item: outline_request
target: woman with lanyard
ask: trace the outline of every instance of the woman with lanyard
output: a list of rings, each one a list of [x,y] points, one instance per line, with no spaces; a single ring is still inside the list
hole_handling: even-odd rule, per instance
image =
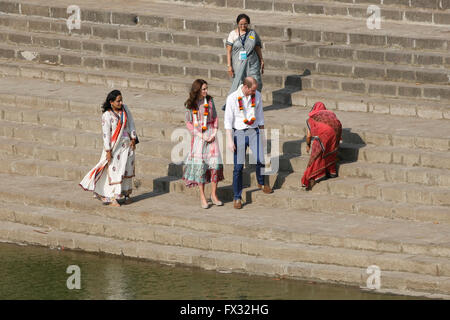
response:
[[[245,14],[240,14],[236,20],[238,28],[230,32],[230,33],[226,42],[227,52],[227,65],[229,77],[232,77],[232,84],[228,94],[234,92],[242,83],[244,78],[251,76],[258,82],[258,91],[262,91],[262,80],[261,76],[264,71],[264,62],[261,49],[262,46],[261,41],[257,33],[253,30],[248,28],[251,19]],[[225,104],[222,109],[225,110]]]

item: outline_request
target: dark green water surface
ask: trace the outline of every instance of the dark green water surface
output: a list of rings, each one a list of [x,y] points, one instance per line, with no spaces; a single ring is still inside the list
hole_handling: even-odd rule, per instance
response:
[[[154,299],[168,299],[172,300],[185,299],[286,299],[290,300],[311,299],[373,299],[377,300],[392,299],[413,299],[412,297],[378,294],[363,291],[357,288],[314,283],[302,281],[236,274],[228,274],[188,267],[164,265],[159,263],[108,255],[87,253],[30,246],[24,246],[0,243],[0,299]],[[81,273],[81,290],[68,290],[66,282],[71,275],[65,272],[70,264],[79,266]]]

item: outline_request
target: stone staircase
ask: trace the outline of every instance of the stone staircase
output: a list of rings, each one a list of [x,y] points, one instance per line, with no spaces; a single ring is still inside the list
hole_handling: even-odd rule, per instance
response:
[[[230,85],[225,70],[224,38],[233,27],[232,21],[242,10],[239,1],[208,1],[204,7],[187,1],[136,1],[136,7],[99,2],[95,4],[78,0],[82,15],[82,28],[69,33],[64,19],[69,1],[0,1],[0,137],[1,177],[9,183],[1,186],[0,239],[4,240],[103,252],[197,266],[210,269],[273,275],[365,286],[367,266],[375,264],[382,269],[382,291],[448,296],[450,292],[450,166],[449,49],[448,1],[386,1],[381,10],[388,16],[381,30],[368,30],[359,12],[368,5],[343,1],[245,1],[246,9],[264,10],[269,3],[271,12],[249,11],[254,26],[262,38],[267,69],[263,77],[266,125],[270,140],[274,129],[279,130],[280,171],[267,177],[276,192],[270,195],[258,193],[252,165],[246,167],[244,175],[244,198],[248,204],[240,211],[232,210],[232,164],[225,164],[225,181],[219,185],[219,196],[227,202],[225,207],[200,211],[197,190],[186,188],[181,180],[182,164],[171,160],[174,129],[185,127],[183,104],[192,81],[198,77],[206,78],[218,108],[223,104]],[[131,108],[141,142],[137,150],[136,203],[116,210],[102,207],[76,185],[98,160],[102,146],[99,123],[101,102],[112,87],[122,90],[126,104]],[[339,178],[321,182],[310,192],[301,192],[300,179],[308,161],[304,141],[308,111],[317,100],[338,114],[344,129],[340,153]],[[433,16],[432,20],[415,23],[422,13]],[[403,19],[394,19],[394,12],[401,12]],[[281,4],[294,10],[288,15]],[[225,163],[227,159],[225,145],[222,149]],[[277,142],[269,140],[273,152]],[[139,24],[133,21],[139,12]]]

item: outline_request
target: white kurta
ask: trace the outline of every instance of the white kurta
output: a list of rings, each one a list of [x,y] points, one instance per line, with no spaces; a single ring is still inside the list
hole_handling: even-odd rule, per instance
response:
[[[126,113],[122,115],[111,110],[103,112],[102,119],[103,149],[100,160],[94,168],[89,171],[80,183],[80,186],[85,190],[93,191],[95,195],[103,197],[108,201],[130,195],[132,190],[132,179],[135,175],[135,153],[131,148],[131,139],[136,139],[136,131],[133,118],[128,108],[124,104],[123,108]],[[106,158],[106,151],[112,150],[111,155],[111,161],[108,165]],[[119,123],[122,125],[118,128]]]

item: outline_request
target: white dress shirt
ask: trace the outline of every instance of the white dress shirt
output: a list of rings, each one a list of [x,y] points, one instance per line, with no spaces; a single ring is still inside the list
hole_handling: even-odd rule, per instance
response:
[[[260,126],[264,125],[264,121],[263,108],[261,94],[259,91],[256,91],[255,96],[255,116],[256,120],[252,125],[244,124],[245,115],[249,116],[251,113],[251,95],[247,96],[243,95],[241,88],[242,88],[242,84],[236,91],[232,93],[227,97],[226,104],[226,108],[224,118],[224,126],[225,130],[235,129],[239,130],[251,128],[256,128]],[[241,96],[243,104],[244,110],[244,116],[239,108],[238,96]]]

